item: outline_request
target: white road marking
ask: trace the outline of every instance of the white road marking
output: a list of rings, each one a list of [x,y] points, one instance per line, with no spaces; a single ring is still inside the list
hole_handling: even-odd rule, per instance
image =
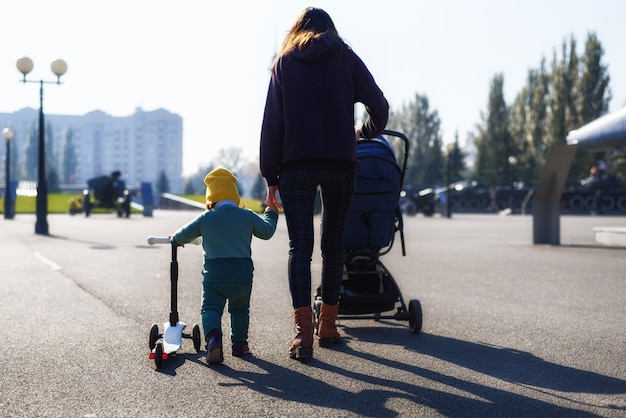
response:
[[[61,266],[50,260],[45,257],[38,252],[35,252],[34,254],[36,258],[37,258],[42,262],[47,265],[53,270],[57,271],[61,270]]]

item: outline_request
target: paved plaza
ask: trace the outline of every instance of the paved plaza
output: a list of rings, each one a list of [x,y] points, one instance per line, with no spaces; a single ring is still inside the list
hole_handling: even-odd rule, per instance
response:
[[[252,416],[371,417],[626,417],[626,248],[596,244],[593,228],[626,226],[626,217],[561,216],[561,246],[532,245],[532,216],[454,215],[450,218],[405,218],[406,257],[402,257],[399,242],[382,259],[398,283],[405,300],[418,299],[422,305],[424,320],[421,334],[411,334],[405,321],[341,320],[340,327],[345,343],[334,349],[314,348],[314,359],[303,363],[288,358],[287,351],[294,334],[286,271],[288,240],[284,217],[280,216],[277,234],[269,241],[254,240],[255,281],[251,305],[250,357],[234,358],[226,351],[224,365],[207,366],[204,349],[196,354],[189,339],[179,354],[158,372],[148,357],[148,337],[151,324],[166,322],[169,314],[169,245],[148,246],[147,235],[169,235],[198,212],[156,210],[153,217],[134,216],[122,220],[111,214],[84,216],[49,215],[50,236],[34,235],[35,215],[17,215],[14,220],[0,220],[2,272],[0,276],[0,304],[2,360],[0,364],[0,417],[248,417]],[[179,250],[179,311],[181,320],[190,325],[200,322],[201,248],[189,245]],[[313,261],[314,288],[319,282],[320,259],[317,247]]]

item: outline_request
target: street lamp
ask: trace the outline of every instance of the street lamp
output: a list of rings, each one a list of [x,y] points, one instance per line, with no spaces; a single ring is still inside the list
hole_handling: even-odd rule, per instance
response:
[[[13,131],[9,128],[4,128],[2,134],[6,142],[6,158],[5,163],[6,167],[5,186],[4,214],[4,219],[14,219],[14,211],[13,196],[11,192],[10,159],[10,143],[14,136]]]
[[[452,203],[452,192],[451,188],[452,178],[452,161],[454,148],[453,144],[449,143],[446,147],[447,149],[447,159],[446,180],[447,184],[446,191],[446,205],[445,209],[447,218],[452,218],[452,211],[451,207]]]
[[[509,156],[508,158],[509,174],[509,207],[512,215],[514,212],[514,200],[513,195],[514,189],[513,172],[514,168],[518,161],[517,157],[515,156]]]
[[[51,70],[57,77],[57,81],[47,81],[43,80],[35,81],[26,79],[27,74],[31,72],[33,68],[33,63],[31,59],[27,57],[21,57],[16,64],[18,69],[23,75],[22,83],[35,82],[40,84],[39,132],[38,145],[38,177],[36,207],[36,218],[35,233],[45,235],[49,234],[47,218],[48,207],[47,203],[48,191],[45,168],[45,129],[43,107],[43,87],[44,83],[61,84],[60,78],[67,70],[67,64],[61,59],[54,60],[51,64]]]

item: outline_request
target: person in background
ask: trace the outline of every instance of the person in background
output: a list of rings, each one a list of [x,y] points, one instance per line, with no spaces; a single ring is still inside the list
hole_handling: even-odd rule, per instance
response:
[[[267,206],[279,206],[278,195],[282,201],[290,240],[288,276],[296,329],[296,336],[289,349],[290,358],[305,359],[313,356],[313,338],[311,295],[311,260],[314,243],[314,209],[316,194],[320,187],[322,203],[321,251],[323,264],[321,289],[322,303],[318,330],[319,346],[328,347],[342,341],[335,324],[338,311],[338,302],[343,270],[343,235],[345,223],[354,192],[356,175],[356,139],[376,137],[384,130],[388,117],[388,103],[369,70],[357,55],[340,37],[330,16],[323,9],[308,7],[301,13],[287,34],[271,68],[271,75],[260,136],[260,170],[267,183]],[[354,127],[354,105],[357,101],[363,104],[368,115],[361,127]]]
[[[221,320],[224,308],[227,302],[230,316],[232,351],[233,356],[240,357],[249,353],[248,336],[250,302],[254,269],[251,254],[251,241],[253,236],[266,240],[272,237],[276,229],[278,214],[277,205],[268,205],[262,217],[251,210],[240,207],[240,198],[236,184],[236,177],[228,170],[220,167],[208,173],[204,180],[206,187],[206,211],[178,230],[171,237],[171,242],[179,246],[192,242],[198,237],[202,237],[203,254],[203,287],[201,312],[203,328],[207,345],[207,363],[214,364],[223,362],[222,331]]]

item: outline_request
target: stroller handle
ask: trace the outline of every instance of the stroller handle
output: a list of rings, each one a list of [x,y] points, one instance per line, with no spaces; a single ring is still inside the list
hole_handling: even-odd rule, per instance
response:
[[[149,245],[162,244],[170,244],[171,242],[171,238],[169,237],[150,236],[147,238],[147,242]],[[198,237],[191,242],[191,244],[198,245],[202,244],[202,237]]]

